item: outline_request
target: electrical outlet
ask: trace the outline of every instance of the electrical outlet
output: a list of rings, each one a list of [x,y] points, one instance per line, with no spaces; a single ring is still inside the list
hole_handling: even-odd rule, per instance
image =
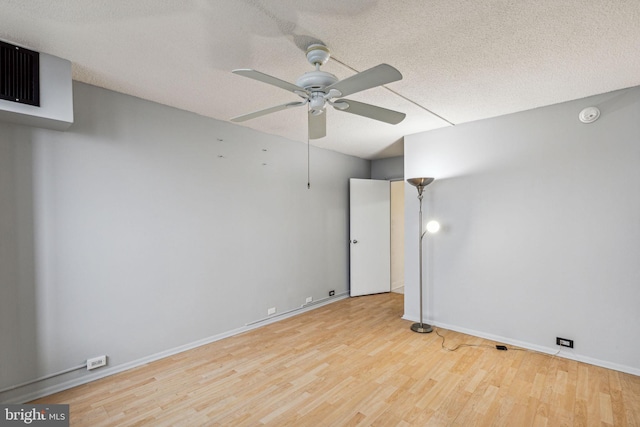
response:
[[[268,315],[272,315],[276,313],[276,307],[273,307],[268,309]]]
[[[306,298],[306,303],[309,303],[313,301],[313,299],[311,296]]]
[[[335,290],[331,290],[330,292],[329,290],[329,296],[332,297],[330,296],[335,296]]]
[[[106,365],[107,364],[106,355],[101,355],[103,356],[100,356],[88,359],[87,360],[86,364],[87,370],[92,370]]]
[[[556,337],[556,345],[557,345],[570,348],[574,348],[574,341],[569,339],[564,338]]]

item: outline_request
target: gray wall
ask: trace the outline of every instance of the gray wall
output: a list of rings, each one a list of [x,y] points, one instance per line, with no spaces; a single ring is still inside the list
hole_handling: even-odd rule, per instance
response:
[[[88,357],[107,354],[112,369],[244,327],[247,323],[265,318],[269,307],[277,307],[278,312],[299,308],[310,295],[316,300],[327,297],[330,289],[339,294],[348,291],[348,177],[370,178],[370,161],[312,148],[312,189],[307,189],[306,145],[83,84],[74,82],[75,123],[66,133],[0,123],[1,198],[0,224],[2,232],[0,312],[2,316],[0,389],[83,363]],[[8,401],[66,381],[78,381],[97,372],[79,371],[0,395],[0,401]]]
[[[402,156],[373,160],[371,163],[371,179],[388,180],[404,180],[404,157]]]
[[[405,138],[405,169],[407,176],[434,176],[437,180],[425,190],[426,218],[438,218],[443,226],[443,232],[427,239],[424,261],[426,282],[425,305],[429,319],[437,325],[556,353],[555,336],[575,339],[575,350],[564,350],[560,355],[640,375],[640,343],[637,339],[640,320],[640,87],[510,115],[409,136]],[[418,318],[417,229],[409,225],[417,222],[418,203],[415,197],[405,197],[405,270],[405,317]],[[587,106],[598,106],[603,114],[594,124],[584,124],[578,121],[578,113]]]
[[[12,380],[28,378],[35,373],[34,368],[37,364],[38,344],[36,305],[33,206],[34,195],[32,181],[32,145],[30,141],[30,129],[22,127],[0,124],[0,381],[0,388],[9,385]]]

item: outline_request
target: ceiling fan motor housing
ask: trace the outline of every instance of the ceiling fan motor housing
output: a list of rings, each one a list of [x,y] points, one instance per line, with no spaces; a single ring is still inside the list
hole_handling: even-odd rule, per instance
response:
[[[296,80],[296,85],[305,89],[311,92],[315,92],[319,91],[324,92],[324,89],[338,81],[338,78],[334,75],[330,73],[318,70],[314,70],[305,73],[300,77]]]

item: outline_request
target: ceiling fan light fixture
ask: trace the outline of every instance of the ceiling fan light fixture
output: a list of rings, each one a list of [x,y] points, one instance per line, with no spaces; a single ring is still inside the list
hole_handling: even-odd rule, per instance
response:
[[[309,113],[314,116],[318,116],[324,113],[324,109],[320,108],[316,108],[314,109],[310,109]]]
[[[318,93],[314,92],[309,100],[311,110],[322,109],[324,108],[325,103],[325,99],[322,93]]]

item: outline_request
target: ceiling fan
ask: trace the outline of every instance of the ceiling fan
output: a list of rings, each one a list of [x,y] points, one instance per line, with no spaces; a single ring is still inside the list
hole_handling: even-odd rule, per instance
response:
[[[233,73],[276,86],[291,92],[301,97],[301,101],[287,103],[231,118],[231,122],[241,122],[286,109],[300,106],[309,105],[308,121],[309,139],[318,139],[326,136],[326,115],[325,108],[327,104],[337,110],[354,114],[395,125],[401,122],[405,118],[406,114],[376,106],[343,98],[342,97],[402,79],[401,73],[391,66],[384,63],[344,79],[340,80],[333,74],[320,70],[320,66],[324,65],[330,58],[329,48],[321,44],[313,44],[308,47],[306,52],[307,60],[315,67],[314,71],[306,72],[293,84],[277,78],[252,69],[235,69]]]

